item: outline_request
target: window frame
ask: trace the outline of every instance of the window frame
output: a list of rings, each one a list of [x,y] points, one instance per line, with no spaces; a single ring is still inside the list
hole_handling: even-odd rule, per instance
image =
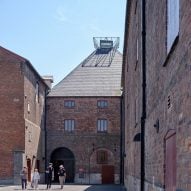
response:
[[[99,118],[98,120],[97,118],[97,132],[100,133],[107,133],[108,131],[108,120],[103,118]]]
[[[75,101],[73,100],[64,100],[64,107],[67,108],[74,108],[75,106]]]
[[[64,131],[69,133],[73,133],[75,130],[75,123],[76,123],[74,119],[65,119],[64,122]]]
[[[108,101],[109,100],[98,100],[97,103],[97,107],[100,108],[108,108],[108,104],[109,106]]]

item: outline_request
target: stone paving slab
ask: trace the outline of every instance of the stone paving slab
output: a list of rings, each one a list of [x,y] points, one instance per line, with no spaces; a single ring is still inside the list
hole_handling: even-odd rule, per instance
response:
[[[119,185],[64,185],[63,191],[125,191],[124,187]],[[6,186],[0,185],[0,191],[20,191],[22,190],[20,185],[18,186]],[[60,185],[52,185],[51,189],[48,189],[54,191],[58,190],[62,190],[60,189]],[[47,190],[46,187],[45,183],[44,185],[39,185],[38,191],[39,190]],[[29,187],[25,190],[36,190]]]

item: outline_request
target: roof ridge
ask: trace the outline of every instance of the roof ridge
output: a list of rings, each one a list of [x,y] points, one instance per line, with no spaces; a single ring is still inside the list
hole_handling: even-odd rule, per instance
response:
[[[6,53],[11,56],[15,56],[13,57],[17,59],[20,61],[25,62],[23,61],[28,61],[29,63],[29,60],[11,51],[1,46],[0,45],[0,49]]]

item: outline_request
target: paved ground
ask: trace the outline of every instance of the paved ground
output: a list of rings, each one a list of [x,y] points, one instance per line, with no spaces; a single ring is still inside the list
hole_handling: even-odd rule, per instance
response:
[[[64,191],[125,191],[124,187],[119,185],[64,185]],[[22,190],[21,187],[22,186],[6,186],[0,185],[0,191],[18,191]],[[51,189],[49,190],[61,190],[59,185],[53,185]],[[38,191],[39,190],[46,190],[46,185],[39,185]],[[26,190],[33,190],[35,189],[29,188]]]

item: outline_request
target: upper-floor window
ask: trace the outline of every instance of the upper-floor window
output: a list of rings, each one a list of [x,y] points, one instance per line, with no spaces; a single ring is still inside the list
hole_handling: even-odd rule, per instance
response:
[[[108,128],[108,123],[107,119],[98,119],[97,124],[97,131],[100,132],[107,132]]]
[[[37,81],[36,86],[36,91],[35,89],[36,95],[35,96],[36,98],[36,102],[39,102],[39,83]]]
[[[64,101],[64,107],[71,108],[75,107],[75,101],[71,100],[66,100],[68,101]]]
[[[106,100],[100,100],[96,102],[98,103],[97,104],[98,108],[104,108],[108,107],[108,101]]]
[[[178,36],[179,30],[179,0],[167,0],[167,53],[169,53],[177,36]]]
[[[27,112],[30,113],[30,105],[31,104],[27,103]]]
[[[68,119],[64,120],[64,130],[68,132],[73,132],[75,128],[75,120],[73,119]]]

